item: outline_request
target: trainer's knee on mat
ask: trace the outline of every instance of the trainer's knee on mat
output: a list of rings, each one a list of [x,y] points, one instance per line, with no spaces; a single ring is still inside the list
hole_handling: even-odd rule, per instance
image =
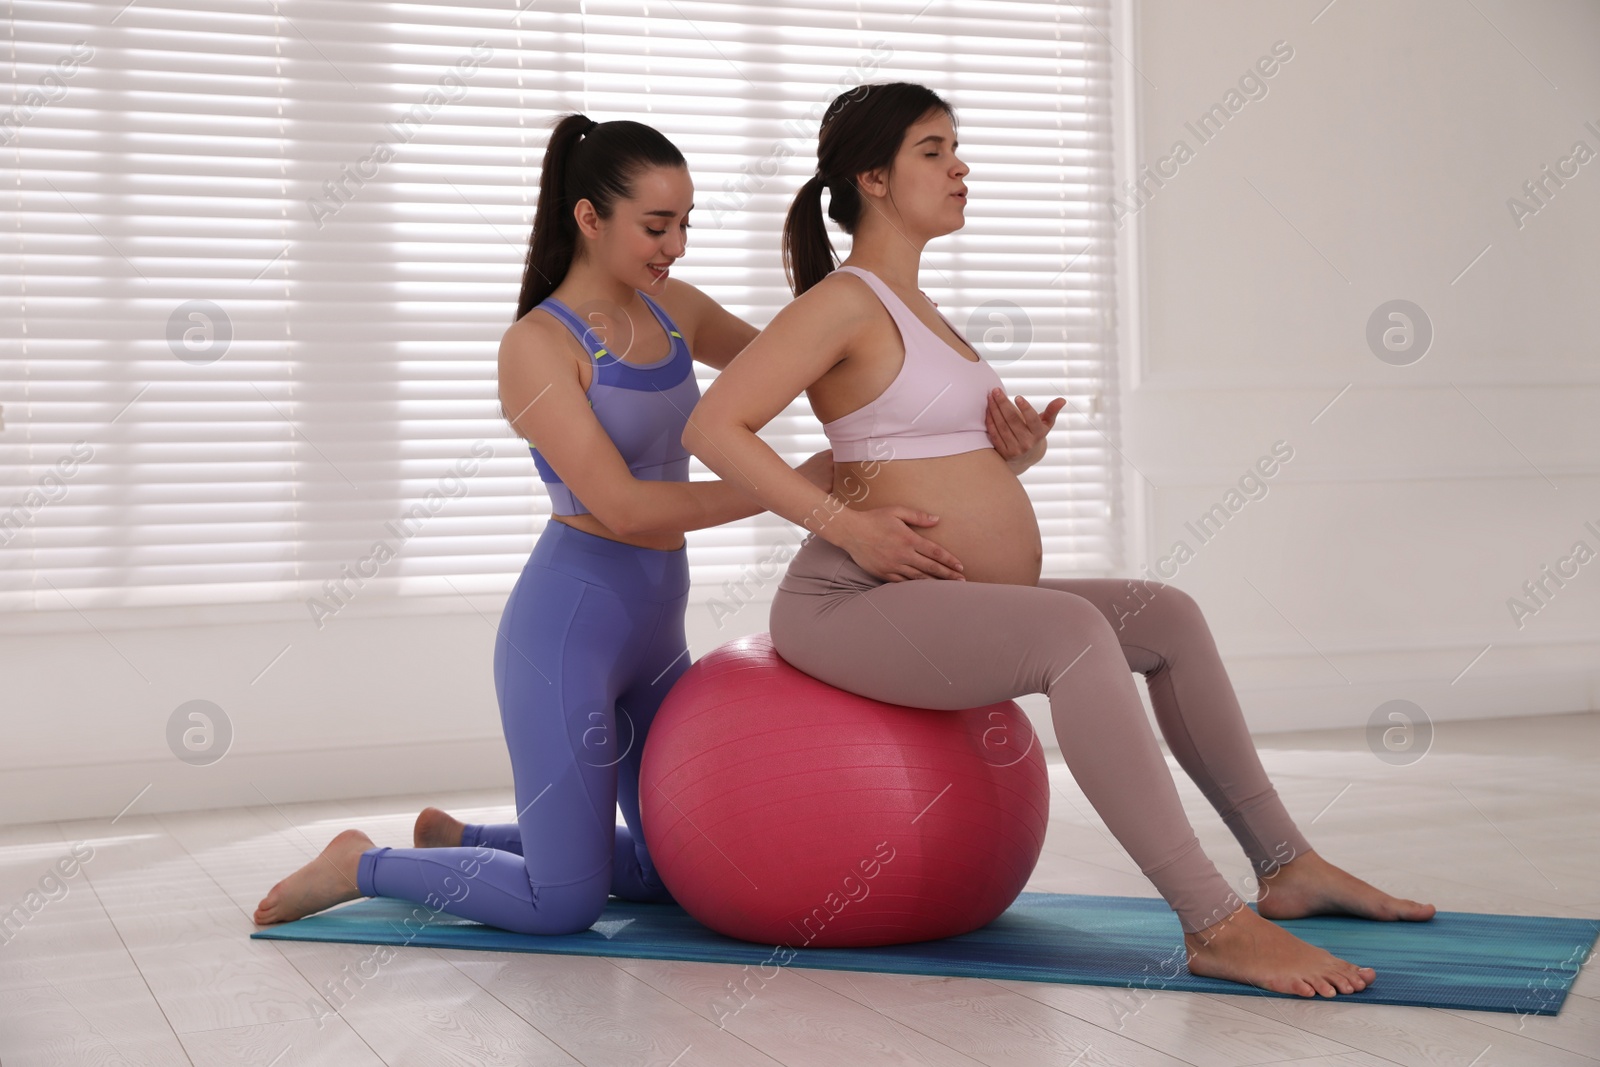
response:
[[[554,894],[545,889],[538,897],[537,909],[506,924],[506,928],[518,933],[544,935],[557,935],[583,932],[593,926],[604,911],[607,895],[602,893],[596,898],[592,891],[580,899],[564,894]]]

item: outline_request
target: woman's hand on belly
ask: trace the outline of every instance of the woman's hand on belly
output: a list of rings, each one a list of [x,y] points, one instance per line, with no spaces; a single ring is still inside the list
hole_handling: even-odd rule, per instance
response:
[[[913,527],[932,527],[939,518],[913,507],[891,504],[864,510],[845,507],[829,522],[836,524],[834,535],[827,539],[846,550],[858,565],[874,576],[887,581],[900,581],[930,578],[964,579],[960,572],[962,565],[952,552],[918,533]]]

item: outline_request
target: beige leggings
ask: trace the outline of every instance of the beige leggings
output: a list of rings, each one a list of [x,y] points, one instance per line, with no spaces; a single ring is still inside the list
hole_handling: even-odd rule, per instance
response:
[[[810,534],[793,557],[772,603],[769,627],[776,651],[792,665],[837,688],[882,701],[943,711],[976,707],[1030,693],[1048,694],[1056,737],[1070,771],[1106,825],[1177,914],[1185,931],[1193,933],[1225,918],[1244,902],[1201,850],[1129,673],[1144,673],[1158,723],[1171,751],[1230,828],[1261,875],[1310,849],[1264,772],[1202,611],[1186,593],[1160,582],[1119,579],[1044,579],[1034,586],[924,579],[890,583],[866,572],[841,548]]]

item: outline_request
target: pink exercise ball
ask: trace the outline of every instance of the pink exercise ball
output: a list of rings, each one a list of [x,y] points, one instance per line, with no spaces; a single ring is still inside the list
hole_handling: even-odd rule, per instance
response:
[[[965,934],[992,922],[1018,897],[1038,861],[1048,824],[1049,785],[1042,749],[1023,711],[1012,700],[960,711],[917,709],[868,699],[827,685],[790,665],[777,654],[766,632],[726,643],[693,664],[670,690],[651,725],[641,761],[640,802],[645,841],[658,873],[678,903],[694,918],[721,934],[746,941],[795,947],[861,947],[917,942]]]

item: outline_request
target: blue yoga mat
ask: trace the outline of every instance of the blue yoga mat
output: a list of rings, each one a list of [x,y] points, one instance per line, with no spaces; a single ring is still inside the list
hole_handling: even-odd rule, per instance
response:
[[[598,923],[580,934],[541,936],[510,933],[400,900],[372,898],[251,934],[252,938],[356,943],[707,962],[763,967],[768,978],[780,966],[1239,994],[1245,991],[1240,984],[1192,976],[1185,970],[1181,928],[1164,900],[1153,898],[1025,892],[996,921],[973,933],[942,940],[876,948],[784,948],[743,942],[714,933],[674,904],[638,904],[612,898]],[[1385,923],[1325,915],[1280,923],[1302,939],[1378,972],[1377,980],[1365,990],[1337,1001],[1556,1015],[1600,930],[1600,920],[1440,911],[1426,923]],[[1301,997],[1251,990],[1247,995]]]

